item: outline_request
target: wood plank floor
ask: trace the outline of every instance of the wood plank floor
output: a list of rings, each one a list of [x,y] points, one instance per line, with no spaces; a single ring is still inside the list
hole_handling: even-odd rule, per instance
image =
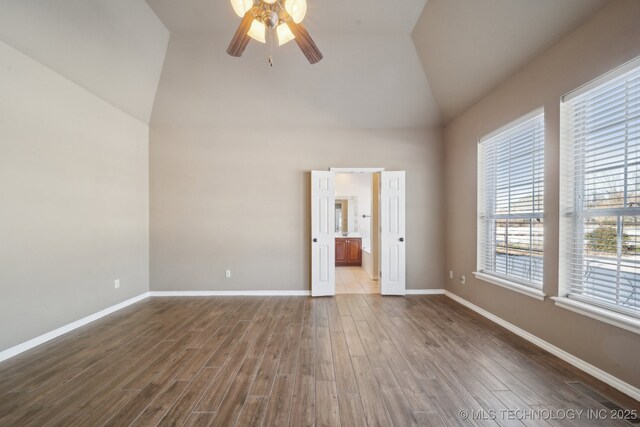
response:
[[[603,411],[605,397],[625,408],[640,410],[640,404],[443,296],[382,297],[378,295],[343,295],[321,299],[285,297],[151,298],[0,364],[0,426],[209,426],[349,426],[568,425],[631,425],[624,421],[575,419],[571,420],[520,419],[526,411],[535,410],[542,415],[555,409]],[[485,416],[463,421],[458,413],[463,409]]]

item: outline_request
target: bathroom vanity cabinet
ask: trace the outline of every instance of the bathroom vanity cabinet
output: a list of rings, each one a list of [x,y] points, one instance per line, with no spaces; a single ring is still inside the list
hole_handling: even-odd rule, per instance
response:
[[[335,242],[335,252],[336,266],[362,266],[362,239],[353,237],[336,237]]]

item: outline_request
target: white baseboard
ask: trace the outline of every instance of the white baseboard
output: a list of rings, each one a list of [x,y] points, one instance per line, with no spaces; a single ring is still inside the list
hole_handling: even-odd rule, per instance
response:
[[[444,294],[455,301],[467,307],[488,319],[521,337],[556,356],[568,363],[594,377],[635,399],[640,401],[640,389],[637,388],[567,352],[514,325],[499,317],[444,289]]]
[[[146,292],[142,294],[83,318],[61,327],[20,344],[0,352],[0,362],[8,359],[35,347],[60,336],[92,322],[149,297],[149,293]]]
[[[262,291],[258,290],[259,291],[153,291],[149,292],[149,297],[183,297],[206,296],[311,296],[311,291],[281,290],[266,290]]]
[[[445,289],[406,289],[406,295],[441,295],[445,293]]]

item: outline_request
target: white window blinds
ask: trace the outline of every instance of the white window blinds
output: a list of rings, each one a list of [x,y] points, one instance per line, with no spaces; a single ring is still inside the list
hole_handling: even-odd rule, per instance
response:
[[[544,110],[538,110],[483,138],[479,143],[478,212],[479,219],[478,236],[478,267],[480,272],[538,289],[542,289],[543,259],[544,134]]]
[[[566,240],[563,245],[563,288],[569,297],[634,316],[640,316],[640,77],[640,62],[627,65],[565,97],[563,108],[563,129],[564,133],[563,166],[567,187],[563,196],[563,221],[568,224],[561,238]]]

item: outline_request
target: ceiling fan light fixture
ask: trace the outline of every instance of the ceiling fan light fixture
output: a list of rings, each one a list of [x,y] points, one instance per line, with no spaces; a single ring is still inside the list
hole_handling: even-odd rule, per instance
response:
[[[227,49],[229,55],[237,58],[241,57],[251,39],[266,44],[268,38],[270,51],[269,64],[273,67],[272,56],[272,51],[276,36],[280,46],[294,40],[310,64],[315,64],[323,59],[323,55],[302,23],[307,11],[307,0],[230,0],[235,12],[243,17]]]
[[[252,8],[254,4],[253,0],[230,0],[232,6],[236,14],[240,17],[244,17],[245,14]]]
[[[293,21],[297,24],[301,23],[304,19],[306,15],[307,9],[307,4],[306,0],[285,0],[285,8],[288,14],[292,17]]]
[[[286,23],[282,23],[276,28],[279,43],[279,47],[285,44],[294,39],[295,39],[295,37]]]
[[[253,39],[257,41],[262,43],[266,43],[266,27],[263,23],[259,21],[254,19],[252,23],[249,31],[247,34]]]

